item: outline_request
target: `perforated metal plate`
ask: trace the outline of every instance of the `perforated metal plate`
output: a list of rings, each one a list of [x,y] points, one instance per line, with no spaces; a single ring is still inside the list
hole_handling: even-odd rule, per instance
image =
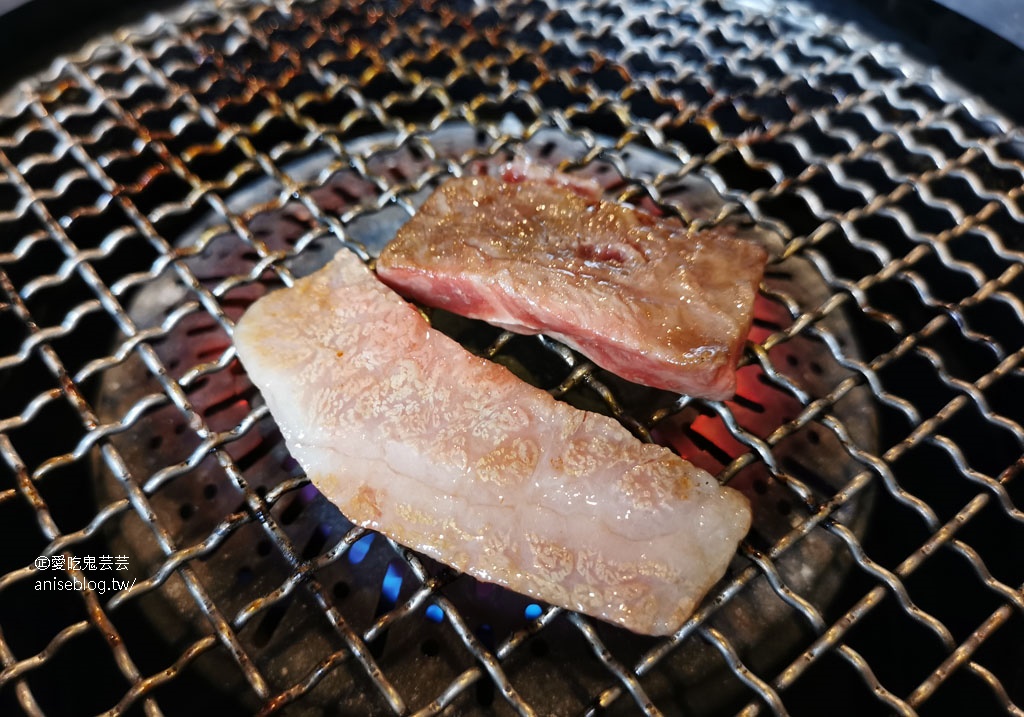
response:
[[[1022,139],[1012,124],[900,51],[798,7],[751,3],[546,3],[481,4],[198,3],[100,41],[27,83],[0,113],[0,526],[13,548],[0,562],[0,706],[34,714],[183,712],[200,704],[219,714],[271,711],[404,714],[756,711],[849,714],[961,710],[1020,713],[1024,566],[1012,546],[1021,544],[1021,361],[1024,357]],[[557,392],[614,413],[640,434],[664,440],[758,497],[760,523],[702,609],[670,640],[638,638],[593,621],[488,590],[377,538],[362,558],[366,537],[316,498],[277,447],[272,422],[238,371],[229,337],[234,319],[266,282],[286,284],[325,253],[366,240],[366,227],[407,215],[423,188],[482,159],[546,140],[554,132],[566,171],[602,171],[619,200],[669,202],[680,185],[699,200],[680,209],[696,228],[728,221],[781,238],[742,373],[749,379],[736,402],[708,403],[632,390],[545,341],[494,336],[468,341],[498,360],[526,362],[538,351],[561,361],[562,372],[540,378]],[[122,554],[137,584],[121,592],[37,590],[34,560]],[[448,151],[438,133],[469,125],[473,140]],[[45,575],[99,581],[109,575],[66,568]],[[668,168],[647,173],[629,157],[654,155]],[[764,623],[785,626],[785,638],[766,649]],[[725,617],[759,613],[757,626]]]

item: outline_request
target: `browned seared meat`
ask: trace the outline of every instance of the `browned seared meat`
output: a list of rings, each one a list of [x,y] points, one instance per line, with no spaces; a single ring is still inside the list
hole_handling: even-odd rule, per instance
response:
[[[636,383],[707,398],[724,399],[735,393],[735,371],[752,319],[752,306],[768,255],[760,245],[715,231],[689,232],[680,221],[600,199],[596,186],[549,170],[513,168],[501,176],[453,178],[440,187],[383,251],[376,266],[380,278],[402,294],[420,302],[524,334],[543,333],[563,341],[609,371]]]

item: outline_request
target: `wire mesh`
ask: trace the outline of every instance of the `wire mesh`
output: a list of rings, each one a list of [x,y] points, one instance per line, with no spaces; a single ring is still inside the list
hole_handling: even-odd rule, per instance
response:
[[[1013,549],[1023,534],[1020,473],[1024,446],[1020,400],[1024,353],[1022,139],[1017,127],[900,51],[803,9],[724,2],[508,2],[496,3],[199,2],[99,41],[25,84],[0,113],[0,514],[11,549],[0,570],[0,702],[30,714],[176,714],[193,688],[219,713],[317,709],[379,714],[625,712],[685,714],[695,710],[813,714],[825,697],[837,713],[987,711],[1022,714],[1024,567]],[[413,211],[417,193],[476,161],[522,147],[550,131],[572,138],[579,152],[562,163],[569,172],[607,166],[622,201],[663,200],[684,177],[704,177],[719,196],[708,211],[687,217],[695,227],[747,221],[784,239],[781,258],[807,261],[829,291],[813,303],[766,286],[764,296],[787,320],[766,325],[744,361],[796,408],[769,431],[751,430],[749,406],[678,399],[638,412],[599,371],[547,341],[536,343],[564,364],[551,389],[589,394],[642,434],[697,417],[725,427],[702,443],[725,481],[755,470],[785,495],[786,530],[767,541],[748,538],[727,578],[676,635],[664,640],[631,637],[552,607],[483,631],[458,589],[466,580],[380,539],[363,569],[357,558],[371,536],[359,528],[298,535],[294,517],[311,502],[303,476],[285,463],[271,486],[253,480],[270,418],[256,399],[222,414],[210,411],[210,384],[236,371],[230,330],[253,286],[291,283],[297,257],[342,243],[362,251],[355,228],[366,218]],[[727,606],[758,599],[755,581],[765,582],[801,636],[795,648],[770,656],[718,619]],[[824,600],[796,585],[785,560],[812,536],[824,536],[852,567],[835,599]],[[784,457],[797,436],[835,446],[855,470],[838,490]],[[843,372],[819,394],[793,380],[777,349],[811,342]],[[375,580],[402,575],[401,586],[367,612],[332,571],[351,564]],[[130,364],[144,392],[125,410],[105,416],[97,396],[105,381]],[[719,667],[711,700],[679,691],[676,676],[695,653]],[[859,440],[847,417],[856,396],[866,394],[880,428],[877,445]],[[176,303],[148,322],[130,309],[157,282],[173,287]],[[226,235],[249,254],[244,270],[203,274]],[[285,207],[295,219],[295,235],[287,245],[268,235],[259,218]],[[674,164],[669,173],[635,176],[628,153],[656,152]],[[165,344],[189,330],[207,350],[173,366]],[[166,495],[198,474],[218,478],[168,514]],[[438,149],[437,132],[455,125],[473,127],[472,143],[455,153]],[[306,642],[306,631],[322,636],[298,662],[278,662],[269,647]],[[157,417],[180,441],[180,456],[165,460],[160,435],[141,432]],[[864,536],[844,511],[873,490],[876,496]],[[345,201],[332,209],[319,190],[339,172],[350,178]],[[238,561],[225,593],[211,583],[209,565]],[[271,189],[258,208],[237,199],[240,190],[258,183]],[[502,333],[484,351],[500,360],[520,341]],[[580,651],[592,655],[586,666],[550,668]],[[140,471],[139,452],[162,456],[157,470]],[[168,600],[188,608],[150,624]],[[124,564],[133,586],[107,590]],[[35,585],[45,578],[71,582],[69,590]],[[856,347],[830,321],[848,322]],[[96,467],[111,479],[95,491]]]

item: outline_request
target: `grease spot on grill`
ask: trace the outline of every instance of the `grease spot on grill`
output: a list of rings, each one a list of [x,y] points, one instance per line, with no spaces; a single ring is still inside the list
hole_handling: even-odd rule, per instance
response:
[[[428,639],[421,642],[420,649],[422,654],[429,657],[435,657],[440,654],[440,645],[435,639]]]

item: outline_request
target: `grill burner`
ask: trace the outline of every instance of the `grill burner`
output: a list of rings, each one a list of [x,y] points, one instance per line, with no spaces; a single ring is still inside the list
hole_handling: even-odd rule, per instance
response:
[[[801,8],[753,1],[629,4],[507,0],[498,6],[255,2],[197,3],[96,44],[26,85],[0,112],[0,522],[15,553],[0,558],[0,711],[178,714],[202,704],[221,714],[285,708],[288,713],[585,713],[820,712],[824,697],[832,714],[1022,712],[1024,568],[1012,549],[1022,539],[1020,362],[1024,358],[1022,140],[1010,123],[901,51]],[[721,403],[692,402],[625,385],[545,340],[510,336],[435,311],[434,325],[575,403],[615,414],[641,436],[667,442],[753,497],[757,523],[728,575],[700,612],[671,640],[641,638],[472,581],[349,526],[304,482],[229,348],[231,322],[265,289],[314,270],[344,242],[371,257],[439,178],[501,160],[514,151],[595,176],[624,200],[673,207],[700,226],[728,222],[753,235],[778,237],[782,257],[771,266],[737,400]],[[120,595],[34,591],[36,555],[128,554],[137,587]]]
[[[288,583],[288,566],[258,524],[235,527],[244,499],[218,461],[206,456],[176,405],[167,405],[144,416],[114,442],[133,476],[153,476],[143,484],[153,508],[177,544],[191,544],[232,531],[224,547],[205,554],[194,570],[216,604],[232,606],[228,613],[253,611],[250,653],[272,673],[305,674],[315,668],[315,656],[329,650],[334,631],[288,596],[266,607],[259,598]],[[418,587],[417,567],[408,565],[394,549],[351,525],[317,492],[295,480],[281,489],[282,476],[301,477],[268,416],[225,448],[251,489],[264,496],[281,495],[275,513],[285,534],[305,558],[318,560],[317,579],[332,595],[347,623],[366,639],[376,658],[394,663],[396,654],[457,654],[459,637],[425,624],[439,609],[382,630],[372,623]],[[646,438],[649,426],[686,456],[717,473],[747,448],[741,446],[720,463],[714,459],[737,445],[717,413],[701,416],[664,393],[627,385],[545,339],[518,337],[437,311],[435,322],[470,347],[508,365],[519,374],[586,409],[615,413]],[[171,326],[154,350],[175,380],[203,362],[230,364],[204,377],[187,397],[212,432],[230,432],[246,420],[255,391],[229,353],[230,341],[208,313],[189,313],[190,293],[166,275],[142,289],[129,312],[139,328]],[[713,623],[741,649],[757,648],[760,661],[778,660],[800,637],[763,575],[713,616]],[[431,565],[426,569],[475,637],[499,645],[517,631],[531,631],[527,611],[539,609],[521,597]],[[854,467],[839,442],[811,423],[778,445],[774,460],[810,482],[816,503],[830,498],[854,476]],[[226,227],[191,232],[181,242],[190,270],[210,290],[233,277],[257,274],[258,253]],[[848,564],[834,540],[820,530],[797,544],[776,566],[783,581],[818,602],[828,602]],[[758,464],[739,472],[733,483],[752,499],[756,518],[751,540],[767,549],[810,514]],[[757,441],[800,413],[801,403],[768,380],[760,367],[751,365],[741,371],[743,390],[726,408]],[[825,343],[798,339],[769,350],[770,362],[811,397],[820,398],[852,373],[835,362]],[[675,690],[686,686],[690,704],[704,713],[722,705],[721,666],[707,650],[681,650],[663,671]],[[114,422],[161,391],[141,359],[131,359],[106,373],[98,404],[102,421]],[[251,231],[273,252],[285,252],[316,228],[309,210],[295,202],[246,219]],[[587,659],[593,647],[584,641],[568,642],[572,646],[532,660],[537,680],[584,681],[599,692],[603,669]],[[311,192],[318,212],[340,217],[364,204],[380,205],[379,191],[352,171],[342,171]],[[827,298],[827,289],[807,261],[792,259],[776,264],[766,280],[770,293],[810,306]],[[346,226],[348,240],[375,256],[408,215],[394,207],[364,214]],[[404,182],[423,176],[430,163],[397,146],[393,138],[374,137],[348,150],[356,154],[391,146],[374,172]],[[519,146],[518,155],[554,165],[578,162],[586,144],[554,131],[541,131]],[[460,167],[460,159],[486,151],[485,140],[467,125],[424,135],[437,161]],[[661,200],[696,221],[711,219],[717,199],[711,184],[689,178],[661,194]],[[132,524],[132,530],[113,537],[114,548],[141,556],[145,576],[159,571],[165,558],[144,524]],[[862,388],[837,413],[863,446],[874,445],[874,419]],[[632,178],[670,174],[675,163],[648,150],[631,150],[621,161]],[[293,277],[308,274],[326,263],[338,243],[328,238],[285,261]],[[268,270],[263,285],[243,284],[223,293],[221,304],[232,321],[278,277]],[[763,298],[757,309],[757,340],[792,324],[783,306]],[[158,624],[168,614],[203,617],[183,585],[170,605],[154,604],[151,617]],[[230,206],[259,207],[281,190],[267,181],[227,200]],[[593,161],[581,170],[613,192],[624,183],[611,164]],[[546,701],[544,711],[567,715],[587,706],[578,695],[562,692],[558,701]],[[471,160],[465,172],[488,172],[513,158],[509,150]],[[860,530],[866,518],[860,496],[836,517]],[[292,178],[312,179],[323,172],[314,159],[286,170]],[[426,679],[415,669],[390,672],[396,687]],[[555,623],[534,645],[566,641],[565,625]],[[837,314],[828,321],[842,345],[849,341],[849,329]],[[109,472],[101,505],[117,499],[119,484]],[[627,645],[636,638],[608,628],[605,643]],[[325,546],[367,545],[368,553],[350,547],[347,559]],[[418,206],[431,191],[429,184],[407,198]],[[340,699],[342,685],[324,694],[327,705]],[[438,677],[432,691],[441,693],[451,678]],[[369,713],[382,707],[369,700],[358,707]]]

